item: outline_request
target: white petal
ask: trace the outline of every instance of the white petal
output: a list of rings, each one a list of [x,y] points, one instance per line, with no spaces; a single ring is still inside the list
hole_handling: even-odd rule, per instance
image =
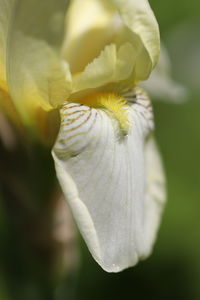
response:
[[[161,158],[157,146],[153,138],[152,137],[147,141],[145,149],[146,181],[145,206],[145,240],[147,248],[147,256],[149,252],[150,252],[156,237],[156,233],[158,229],[158,226],[160,222],[160,218],[166,198],[165,182],[165,178]]]
[[[66,198],[70,205],[80,230],[94,258],[106,271],[117,272],[135,264],[150,253],[158,227],[164,199],[164,182],[161,164],[156,148],[151,139],[147,139],[153,128],[152,111],[149,100],[139,92],[135,93],[127,89],[123,97],[132,102],[128,110],[131,126],[127,136],[122,134],[117,120],[105,111],[88,107],[77,103],[66,104],[61,111],[61,128],[52,153],[54,158],[58,178]]]

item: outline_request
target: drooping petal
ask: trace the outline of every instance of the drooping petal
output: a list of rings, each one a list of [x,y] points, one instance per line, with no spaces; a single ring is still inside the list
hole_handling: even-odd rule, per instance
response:
[[[155,65],[158,59],[160,46],[159,30],[157,22],[153,13],[149,5],[148,0],[111,0],[111,2],[118,11],[120,15],[125,26],[124,30],[121,35],[121,39],[127,41],[127,39],[131,42],[137,50],[137,53],[133,53],[133,55],[137,55],[136,64],[133,75],[134,79],[138,81],[147,79],[152,69]]]
[[[130,126],[127,135],[122,134],[118,121],[112,114],[105,110],[93,108],[76,103],[65,104],[61,111],[61,125],[59,134],[52,153],[54,158],[58,178],[66,198],[70,205],[80,230],[93,256],[103,269],[110,272],[117,272],[134,265],[141,259],[147,256],[151,251],[158,227],[165,196],[164,187],[164,177],[158,151],[150,135],[153,128],[152,111],[149,100],[140,93],[127,90],[124,96],[129,102],[129,106],[125,108],[129,117]]]
[[[25,122],[30,123],[38,106],[46,110],[53,108],[65,101],[69,94],[71,87],[71,77],[68,65],[59,58],[59,47],[61,47],[64,27],[64,17],[68,1],[64,0],[55,1],[23,0],[16,1],[15,10],[12,16],[12,24],[9,33],[7,56],[7,76],[9,91],[17,108]]]

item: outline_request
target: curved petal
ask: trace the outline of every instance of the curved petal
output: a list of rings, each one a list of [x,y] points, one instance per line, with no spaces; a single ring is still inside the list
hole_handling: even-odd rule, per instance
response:
[[[70,92],[71,79],[68,65],[62,61],[59,56],[59,47],[61,47],[64,28],[64,18],[68,0],[62,0],[56,1],[52,0],[48,1],[30,0],[17,0],[14,12],[12,16],[12,22],[9,34],[7,57],[7,75],[9,90],[17,109],[25,122],[30,123],[34,117],[37,107],[41,107],[46,110],[50,109],[65,101]]]
[[[94,59],[85,69],[83,72],[74,77],[73,82],[73,92],[77,92],[88,89],[92,89],[100,87],[109,83],[116,82],[127,79],[130,75],[132,73],[133,67],[135,63],[135,58],[132,54],[134,48],[130,43],[126,43],[117,50],[116,45],[112,44],[105,47],[105,48],[101,53],[98,58]]]
[[[80,0],[76,0],[72,10],[72,14],[68,21],[69,29],[69,33],[66,40],[68,47],[65,44],[66,53],[69,53],[68,58],[73,71],[79,72],[74,77],[73,92],[78,92],[85,89],[93,89],[111,83],[117,83],[120,81],[126,85],[131,86],[137,81],[144,80],[148,77],[157,61],[159,53],[159,32],[158,25],[151,9],[147,1],[131,0],[127,1],[113,0],[105,7],[104,1],[94,0],[96,1],[87,0],[85,5],[80,12],[79,22],[74,22],[75,11],[78,11],[77,6],[80,5]],[[103,47],[107,43],[100,55],[97,50],[92,51],[95,41],[93,37],[86,38],[88,32],[99,26],[102,31],[100,40],[104,37]],[[112,31],[112,38],[107,39],[107,34]],[[94,56],[90,53],[96,53],[96,57],[93,61]],[[95,31],[95,37],[100,35]],[[82,49],[81,56],[78,52]],[[75,62],[76,71],[73,66]],[[93,16],[89,18],[89,13]],[[108,23],[110,19],[111,24]],[[98,43],[98,50],[100,48]],[[94,22],[93,18],[96,18]]]
[[[126,136],[121,131],[118,121],[109,111],[91,108],[77,103],[65,104],[61,111],[61,128],[52,153],[54,158],[58,178],[66,198],[70,205],[81,232],[93,256],[103,269],[110,272],[117,272],[134,265],[141,259],[150,253],[158,227],[164,199],[164,182],[161,164],[157,150],[152,141],[147,139],[153,129],[152,110],[148,99],[138,91],[127,90],[124,95],[130,105],[126,109],[131,125]]]
[[[147,79],[152,69],[155,65],[158,59],[159,55],[160,43],[159,30],[157,22],[147,0],[111,0],[111,2],[118,11],[122,19],[122,21],[126,26],[125,30],[122,32],[121,36],[122,40],[128,41],[127,40],[131,41],[135,48],[137,48],[137,54],[136,65],[134,71],[134,79],[138,81]]]
[[[70,68],[73,74],[79,72],[83,71],[86,65],[91,62],[94,58],[99,56],[100,52],[106,44],[110,43],[114,31],[116,27],[116,21],[113,15],[112,11],[109,10],[105,4],[105,0],[101,1],[97,0],[72,0],[66,16],[66,32],[65,39],[63,45],[63,56],[70,64]]]

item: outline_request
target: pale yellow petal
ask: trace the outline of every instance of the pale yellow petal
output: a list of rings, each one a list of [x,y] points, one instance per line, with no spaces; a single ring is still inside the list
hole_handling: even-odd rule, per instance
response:
[[[100,52],[106,44],[110,43],[116,27],[117,25],[117,21],[112,11],[106,6],[106,1],[92,0],[73,0],[71,4],[67,13],[66,20],[66,35],[65,40],[63,46],[63,57],[69,62],[72,73],[76,73],[82,71],[86,65],[92,61],[95,57],[99,56]]]
[[[65,31],[64,25],[65,17],[69,2],[69,0],[32,0],[14,0],[17,2],[15,8],[15,12],[12,17],[12,27],[16,30],[22,31],[26,35],[36,38],[40,40],[44,40],[50,45],[59,51],[63,41],[64,29]]]
[[[68,1],[60,0],[59,1],[19,0],[17,4],[17,8],[12,17],[12,26],[10,31],[8,48],[7,53],[7,77],[10,93],[18,111],[20,112],[21,116],[26,123],[32,123],[37,108],[42,108],[48,110],[58,106],[68,98],[71,88],[71,75],[69,69],[68,64],[62,61],[59,53],[62,42],[64,27],[64,18]]]
[[[108,45],[101,53],[99,57],[95,59],[87,66],[83,72],[75,76],[73,82],[73,92],[77,92],[82,90],[100,87],[112,82],[116,83],[120,81],[124,80],[128,78],[132,72],[135,64],[135,56],[132,54],[134,50],[133,46],[129,43],[122,45],[118,51],[115,44]]]
[[[99,88],[111,83],[116,85],[120,84],[128,86],[133,86],[138,81],[147,79],[153,68],[157,60],[159,53],[159,34],[158,25],[151,9],[147,1],[143,0],[139,1],[133,0],[124,1],[116,0],[109,2],[109,7],[104,5],[105,1],[94,1],[88,0],[86,5],[87,11],[83,8],[78,15],[79,19],[79,23],[71,22],[75,27],[68,33],[72,35],[71,41],[80,41],[73,44],[73,57],[77,67],[76,71],[81,71],[74,76],[73,92],[77,92],[89,89]],[[101,10],[99,9],[100,5],[104,8],[105,18],[107,17],[116,22],[111,24],[113,34],[109,43],[103,49],[99,55],[83,68],[87,60],[83,59],[80,64],[80,60],[88,54],[91,58],[90,54],[93,48],[93,38],[88,39],[84,38],[89,30],[89,26],[95,26],[91,29],[98,27],[98,22],[103,19]],[[101,38],[104,35],[106,42],[106,35],[110,30],[109,26],[105,27],[107,21],[103,21]],[[96,9],[94,16],[96,21],[94,22],[93,18],[89,18],[91,12],[92,15],[91,2]],[[74,12],[72,15],[75,21],[75,10],[78,11],[78,2],[80,5],[80,0],[73,2],[77,4],[76,10],[74,5]],[[83,37],[85,44],[78,44]],[[73,68],[73,64],[70,60],[72,57],[68,56],[70,63]],[[83,30],[81,26],[83,23]],[[70,43],[69,50],[70,51]]]
[[[6,59],[8,40],[8,33],[10,28],[11,22],[11,16],[12,16],[16,1],[14,0],[0,0],[0,111],[2,111],[9,119],[10,120],[21,129],[22,128],[20,120],[9,94],[8,91],[6,65]]]
[[[120,37],[121,41],[127,41],[127,38],[131,42],[137,50],[137,53],[132,54],[137,56],[136,63],[134,70],[133,78],[136,80],[143,80],[147,78],[158,59],[160,45],[159,30],[157,22],[147,0],[110,0],[114,7],[118,10],[123,23],[125,26],[121,33]]]
[[[2,89],[7,92],[6,73],[6,55],[7,45],[8,31],[11,19],[11,16],[13,9],[15,1],[13,0],[0,0],[0,89]]]
[[[60,61],[53,51],[46,42],[37,40],[33,38],[27,37],[19,33],[20,34],[15,34],[16,39],[13,41],[8,58],[9,64],[8,78],[9,90],[17,109],[26,123],[30,123],[33,116],[34,118],[35,111],[38,107],[42,107],[44,110],[48,110],[59,105],[66,100],[69,95],[71,82],[70,81],[70,75],[68,65],[64,62]]]

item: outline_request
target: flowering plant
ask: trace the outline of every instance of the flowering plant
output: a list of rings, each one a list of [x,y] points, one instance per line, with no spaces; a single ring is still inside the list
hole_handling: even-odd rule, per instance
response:
[[[79,228],[94,258],[106,271],[117,272],[135,264],[150,254],[156,235],[165,198],[165,183],[160,156],[153,137],[154,123],[151,102],[143,90],[138,87],[139,82],[147,79],[158,60],[159,52],[159,32],[156,20],[147,0],[75,0],[71,1],[61,0],[56,1],[20,0],[0,0],[0,104],[3,110],[18,127],[28,128],[29,132],[51,142],[55,140],[52,152],[58,179]],[[60,116],[60,128],[56,138],[56,128],[59,124],[58,112]],[[45,132],[51,132],[55,128],[55,133],[50,135]]]

